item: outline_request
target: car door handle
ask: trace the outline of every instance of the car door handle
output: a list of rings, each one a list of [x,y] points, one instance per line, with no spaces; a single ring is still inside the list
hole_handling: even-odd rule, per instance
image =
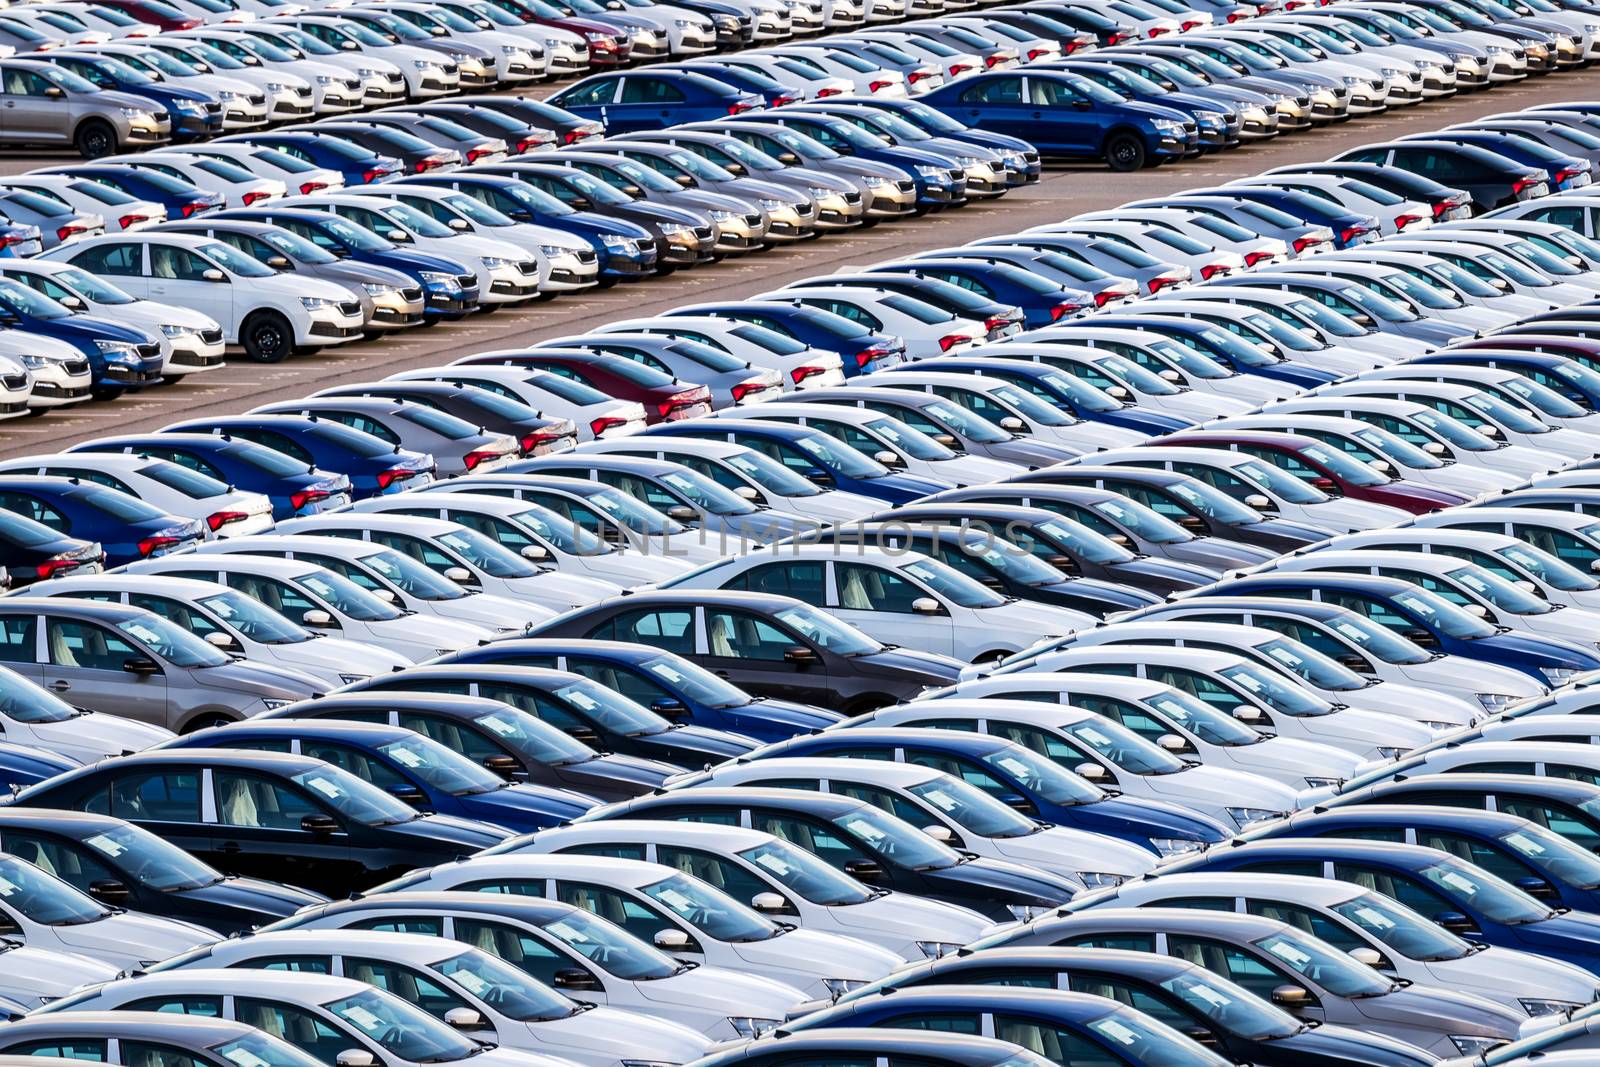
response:
[[[224,854],[232,855],[242,852],[242,846],[236,842],[229,841],[221,844],[217,847],[217,851]]]
[[[52,690],[58,692],[62,692],[70,690],[71,686],[70,682],[63,680],[57,680],[50,683],[48,687]]]
[[[730,672],[723,670],[715,670],[714,673],[719,677],[726,679],[730,678]]]

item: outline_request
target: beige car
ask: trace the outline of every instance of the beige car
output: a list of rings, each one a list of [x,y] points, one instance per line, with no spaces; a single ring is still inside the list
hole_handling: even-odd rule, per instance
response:
[[[44,62],[24,59],[0,60],[0,145],[73,146],[85,159],[95,159],[128,149],[164,144],[171,139],[171,120],[163,105],[133,94],[103,90],[73,73]]]

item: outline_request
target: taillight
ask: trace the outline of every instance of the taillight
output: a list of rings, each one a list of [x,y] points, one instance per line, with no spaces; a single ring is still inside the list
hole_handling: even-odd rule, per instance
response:
[[[549,431],[535,431],[522,435],[519,441],[520,448],[523,454],[531,454],[540,447],[561,439],[565,435],[559,432]]]
[[[949,69],[951,75],[956,76],[969,70],[973,69],[971,64],[963,63],[957,63],[951,65]]]
[[[180,538],[166,535],[158,535],[141,539],[138,543],[138,551],[142,557],[149,557],[158,550],[171,547],[180,543]]]
[[[376,479],[379,490],[386,490],[397,482],[414,477],[420,472],[412,469],[401,467],[397,467],[380,472]]]
[[[182,217],[187,218],[210,207],[208,203],[196,201],[185,204],[180,209]]]
[[[1245,16],[1239,12],[1230,12],[1226,17],[1226,22],[1230,24],[1235,23]]]
[[[770,102],[769,106],[776,107],[782,106],[796,102],[798,98],[786,95],[781,95],[776,97]]]
[[[886,355],[890,354],[890,349],[879,347],[870,347],[856,353],[855,357],[858,367],[864,367],[868,362]]]
[[[466,156],[466,162],[470,164],[494,153],[494,149],[482,147],[475,147],[468,150]]]
[[[818,91],[816,95],[819,98],[841,95],[842,90],[835,88],[825,88]]]
[[[1191,20],[1182,22],[1181,27],[1182,31],[1187,32],[1192,30],[1202,25],[1202,22],[1195,20]]]
[[[628,420],[618,417],[600,417],[592,420],[590,425],[592,434],[596,439],[609,430],[627,425]]]
[[[1179,279],[1172,276],[1157,276],[1150,279],[1148,283],[1149,293],[1154,294],[1164,288],[1178,283]]]
[[[1293,240],[1293,247],[1296,253],[1303,253],[1306,249],[1316,245],[1324,243],[1325,239],[1316,235],[1304,235]]]
[[[1420,221],[1424,220],[1426,216],[1408,213],[1396,216],[1395,223],[1397,230],[1403,230],[1408,226]]]
[[[1538,183],[1543,179],[1530,177],[1526,177],[1518,179],[1513,183],[1512,190],[1513,195],[1518,195]]]
[[[363,183],[373,183],[382,175],[387,172],[377,168],[370,168],[363,171],[362,175]]]
[[[1028,61],[1034,61],[1050,53],[1047,49],[1033,48],[1028,51],[1027,55]]]
[[[825,368],[813,365],[805,365],[791,369],[791,377],[796,385],[811,377],[825,373]]]
[[[261,200],[269,199],[271,195],[267,192],[258,190],[245,193],[242,197],[242,201],[244,206],[248,207]]]
[[[1244,258],[1247,267],[1252,267],[1264,261],[1269,261],[1275,258],[1275,253],[1269,251],[1259,250],[1245,253]]]
[[[1117,31],[1110,34],[1107,39],[1107,46],[1115,45],[1131,39],[1132,35]]]
[[[1080,47],[1087,43],[1079,40],[1074,40],[1063,43],[1062,50],[1063,55],[1069,55],[1073,53]]]
[[[583,132],[575,130],[563,131],[562,140],[564,144],[572,144],[586,135]]]
[[[1106,289],[1098,291],[1094,294],[1094,298],[1097,308],[1103,308],[1108,301],[1114,299],[1127,295],[1127,294],[1111,289]]]
[[[932,76],[934,72],[920,70],[916,70],[910,72],[907,76],[907,82],[913,84]]]
[[[442,166],[447,162],[447,158],[440,156],[430,156],[419,161],[416,165],[416,173],[420,174],[432,169]]]
[[[1156,26],[1158,27],[1153,27],[1149,30],[1148,37],[1152,39],[1165,34],[1169,32],[1168,28]]]
[[[984,57],[984,64],[985,68],[994,68],[1003,58],[1000,54],[996,53]]]
[[[974,339],[964,334],[952,334],[939,338],[939,345],[942,351],[948,351],[956,345],[970,342]]]
[[[667,417],[673,412],[696,404],[706,399],[706,395],[701,389],[677,394],[658,403],[658,412],[663,418]]]
[[[754,110],[757,105],[746,101],[739,101],[728,106],[728,113],[731,115],[737,115],[744,112]]]
[[[484,462],[499,458],[502,454],[493,450],[475,450],[466,454],[463,458],[464,467],[469,471]]]
[[[41,580],[46,580],[54,576],[59,572],[73,569],[85,561],[65,558],[53,558],[40,563],[35,567],[37,578]]]
[[[1554,184],[1559,184],[1576,176],[1582,171],[1578,168],[1563,168],[1555,173],[1551,179]]]
[[[1370,228],[1363,225],[1354,225],[1343,229],[1340,234],[1341,243],[1348,245],[1359,236],[1370,232]]]
[[[127,230],[132,226],[144,222],[149,221],[150,216],[139,214],[129,214],[119,217],[118,221],[120,229]]]
[[[1074,302],[1063,302],[1057,304],[1050,309],[1050,316],[1052,321],[1056,321],[1068,314],[1082,309],[1084,305]],[[1103,303],[1101,297],[1107,294],[1101,293],[1096,296],[1097,305]]]
[[[1206,264],[1201,268],[1200,273],[1202,280],[1208,280],[1217,275],[1225,275],[1231,273],[1231,268],[1225,264],[1220,263]]]
[[[80,234],[86,232],[86,227],[73,224],[58,227],[57,232],[58,240],[63,241],[76,234]]]
[[[990,332],[1002,329],[1010,324],[1010,318],[1003,316],[996,315],[985,318],[985,328]]]
[[[327,183],[318,181],[307,181],[300,184],[300,192],[304,195],[308,195],[314,192],[328,187]],[[368,178],[365,180],[369,181],[372,179]]]
[[[736,404],[748,396],[765,391],[769,387],[767,382],[759,380],[735,384],[731,389],[731,395]]]
[[[307,489],[292,493],[290,497],[291,509],[297,512],[309,503],[325,499],[330,495],[328,491],[321,489]]]
[[[891,87],[894,83],[890,81],[882,80],[876,80],[869,83],[869,92],[876,93]]]
[[[219,511],[208,515],[206,519],[209,528],[214,532],[218,530],[224,525],[234,522],[245,521],[249,517],[247,513],[236,511]]]

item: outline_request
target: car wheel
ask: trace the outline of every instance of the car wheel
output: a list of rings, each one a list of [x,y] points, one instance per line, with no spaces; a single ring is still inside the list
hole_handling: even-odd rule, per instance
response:
[[[293,334],[289,323],[278,312],[262,311],[253,314],[247,319],[241,331],[241,341],[248,357],[256,362],[275,363],[284,360],[293,350]]]
[[[1128,133],[1119,133],[1106,142],[1105,153],[1107,162],[1114,171],[1129,172],[1141,169],[1146,165],[1147,154],[1143,141],[1138,136]]]
[[[842,709],[844,714],[851,717],[859,716],[897,703],[895,699],[886,694],[868,694],[858,698]]]
[[[201,730],[230,724],[235,719],[220,713],[207,713],[196,717],[187,724],[181,732],[185,734],[195,733]]]
[[[74,146],[84,159],[96,159],[113,154],[117,149],[116,132],[110,124],[101,119],[90,119],[80,125],[74,135]]]

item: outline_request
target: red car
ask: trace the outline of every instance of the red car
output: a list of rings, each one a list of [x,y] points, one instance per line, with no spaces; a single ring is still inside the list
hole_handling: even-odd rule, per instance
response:
[[[1288,472],[1329,495],[1388,505],[1418,515],[1468,502],[1469,497],[1424,486],[1387,475],[1314,438],[1295,434],[1264,431],[1199,430],[1178,432],[1158,439],[1161,445],[1216,448],[1250,454]]]
[[[95,0],[100,4],[120,11],[142,22],[156,26],[163,31],[173,31],[191,29],[202,25],[202,19],[184,13],[163,0]]]
[[[644,406],[647,423],[653,424],[708,415],[711,411],[711,394],[707,386],[684,383],[625,357],[564,350],[536,349],[485,353],[458,360],[459,364],[527,367],[552,373],[582,382],[616,399],[638,402]]]
[[[491,0],[494,4],[525,23],[532,23],[552,26],[579,34],[588,44],[590,66],[598,68],[624,66],[630,61],[631,46],[628,34],[617,25],[580,16],[561,3],[548,0]]]

